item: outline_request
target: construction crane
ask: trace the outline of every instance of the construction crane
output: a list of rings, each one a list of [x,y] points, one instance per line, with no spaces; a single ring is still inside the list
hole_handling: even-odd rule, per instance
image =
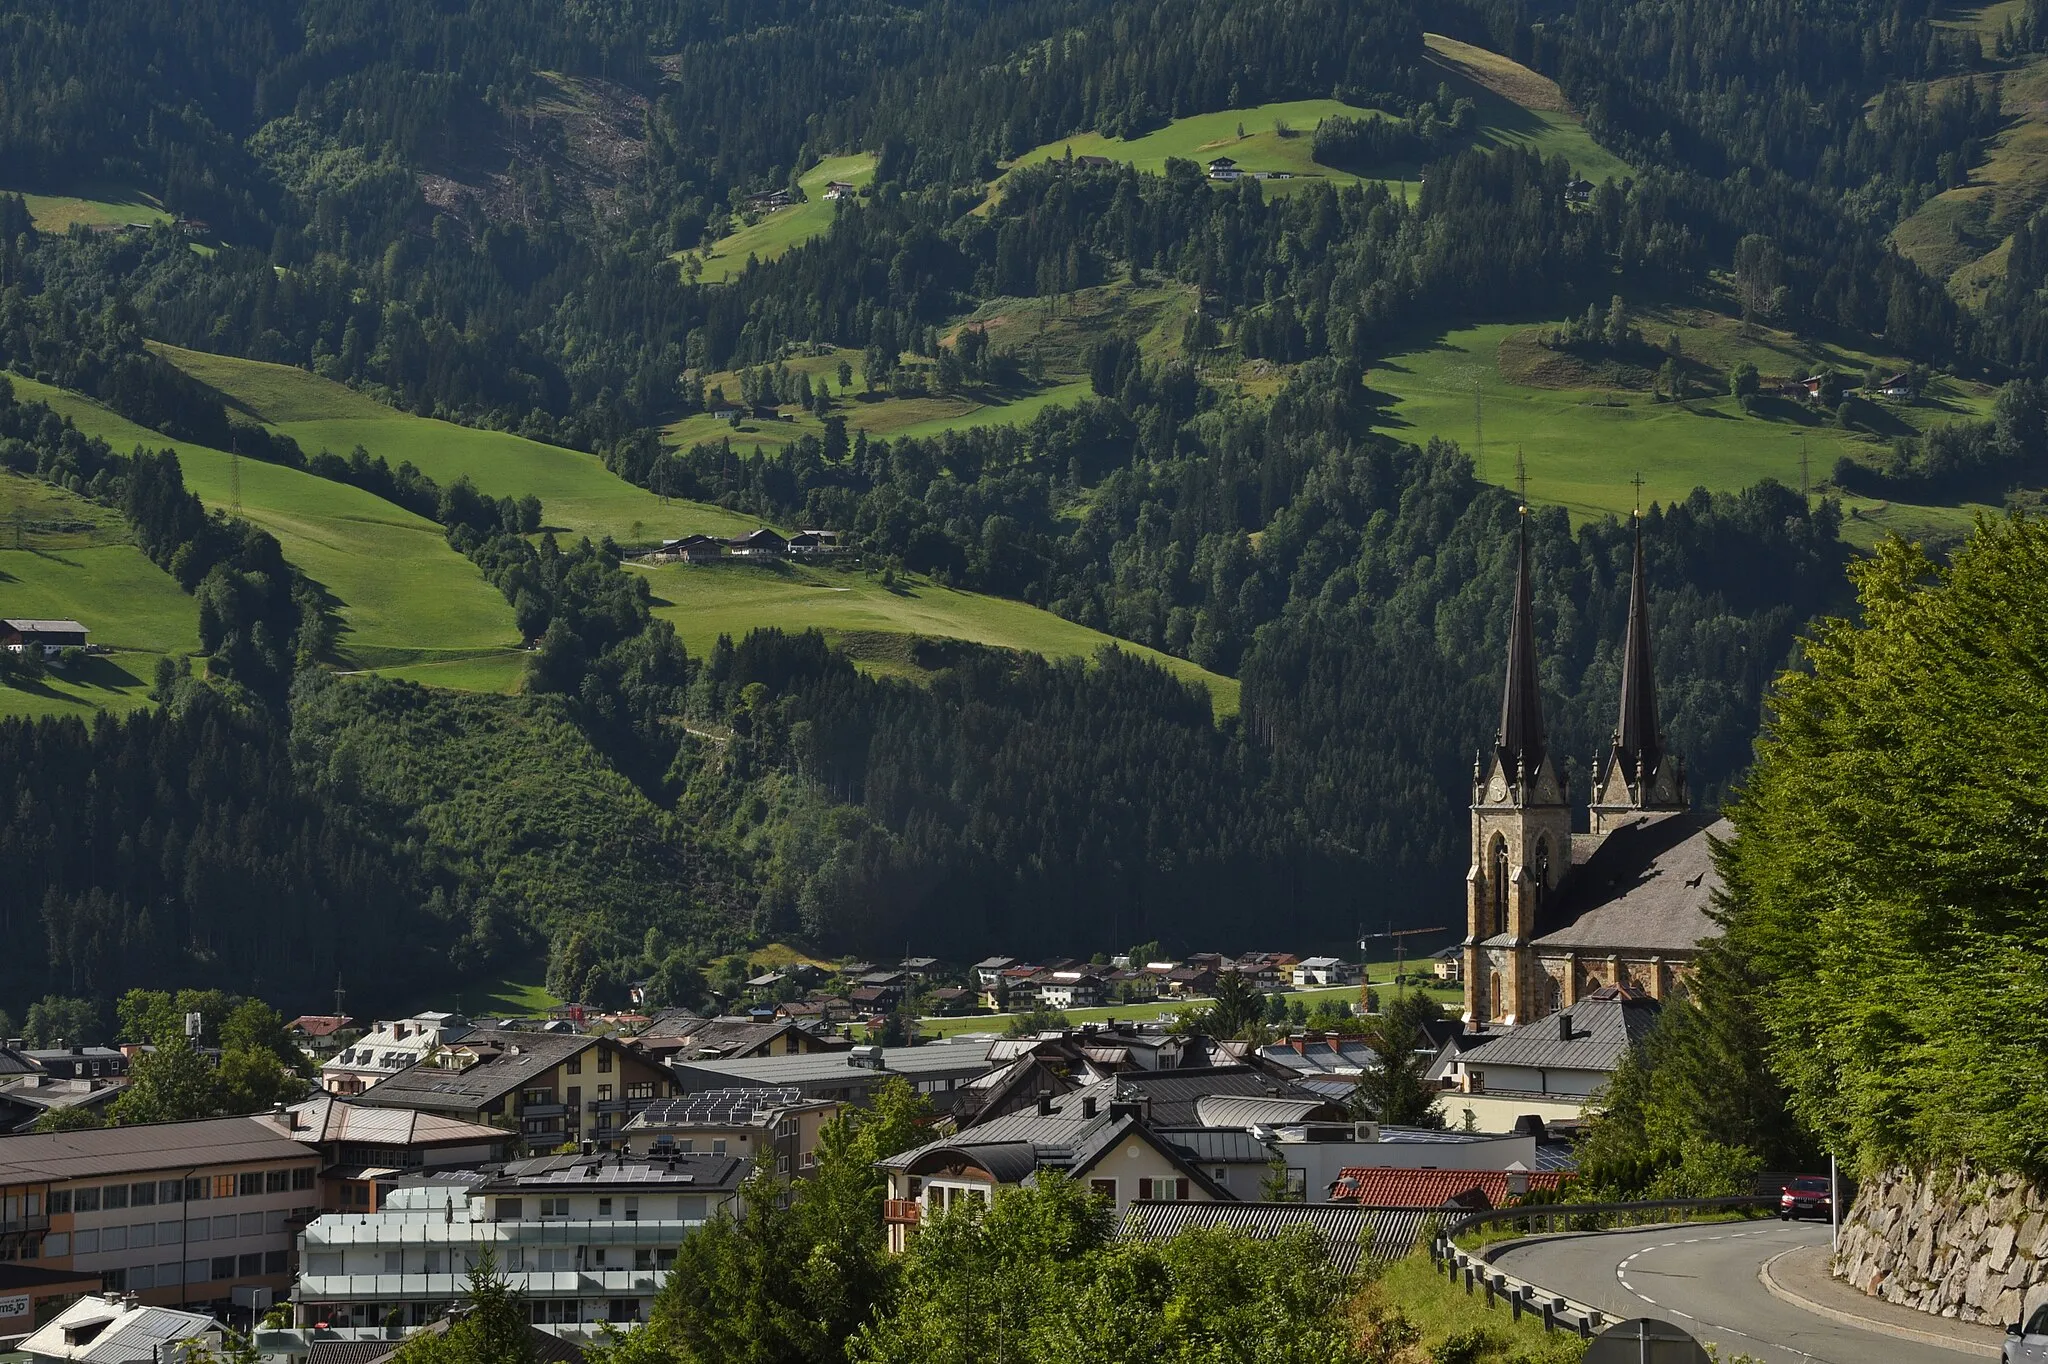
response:
[[[1393,930],[1390,925],[1389,930],[1381,933],[1365,933],[1361,930],[1359,937],[1359,947],[1362,954],[1369,950],[1368,944],[1372,941],[1384,939],[1392,942],[1395,955],[1397,994],[1404,990],[1406,947],[1404,940],[1408,937],[1456,932],[1453,928],[1443,927],[1422,928],[1403,930]]]

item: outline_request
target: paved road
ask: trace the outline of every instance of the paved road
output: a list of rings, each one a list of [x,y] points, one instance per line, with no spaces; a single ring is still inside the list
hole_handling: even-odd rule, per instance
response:
[[[1646,1316],[1671,1320],[1705,1342],[1717,1344],[1724,1358],[1745,1353],[1772,1364],[1873,1364],[1957,1364],[1969,1355],[1842,1325],[1770,1296],[1758,1279],[1760,1264],[1784,1251],[1828,1239],[1826,1225],[1774,1222],[1719,1224],[1571,1237],[1509,1249],[1494,1261],[1502,1270],[1623,1318]]]

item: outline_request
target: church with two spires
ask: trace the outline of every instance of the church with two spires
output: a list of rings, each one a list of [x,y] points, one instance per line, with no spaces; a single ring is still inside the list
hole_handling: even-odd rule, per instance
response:
[[[1594,760],[1592,792],[1581,831],[1546,738],[1538,683],[1526,521],[1521,531],[1501,720],[1492,750],[1475,761],[1471,810],[1471,862],[1467,877],[1467,933],[1463,944],[1464,1022],[1471,1028],[1510,1027],[1570,1009],[1577,1001],[1608,986],[1663,1001],[1683,993],[1698,947],[1721,931],[1709,912],[1719,884],[1710,843],[1733,836],[1727,821],[1690,809],[1683,758],[1667,749],[1658,722],[1641,528],[1637,522],[1617,724],[1607,752]]]

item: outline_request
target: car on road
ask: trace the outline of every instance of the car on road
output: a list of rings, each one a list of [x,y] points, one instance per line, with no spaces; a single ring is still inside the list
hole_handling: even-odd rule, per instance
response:
[[[2001,1358],[2004,1364],[2036,1364],[2041,1361],[2048,1361],[2048,1303],[2036,1308],[2026,1323],[2010,1325],[2002,1350]]]
[[[1781,1221],[1809,1217],[1831,1219],[1833,1211],[1830,1181],[1825,1177],[1812,1176],[1808,1177],[1796,1177],[1782,1187],[1779,1211]]]

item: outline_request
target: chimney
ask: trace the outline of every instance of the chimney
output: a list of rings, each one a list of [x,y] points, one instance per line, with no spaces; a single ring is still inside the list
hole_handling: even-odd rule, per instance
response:
[[[1507,1191],[1510,1196],[1525,1196],[1529,1190],[1528,1170],[1517,1162],[1507,1170]]]
[[[1574,1036],[1570,1012],[1566,1011],[1558,1013],[1558,1036],[1560,1041],[1571,1041]]]
[[[1037,1096],[1037,1112],[1039,1116],[1050,1116],[1053,1112],[1053,1096],[1048,1092],[1041,1091]]]
[[[1085,1096],[1082,1100],[1082,1118],[1087,1119],[1092,1119],[1096,1117],[1097,1111],[1097,1100],[1092,1096]]]
[[[1112,1120],[1127,1118],[1142,1120],[1144,1116],[1144,1103],[1136,1101],[1113,1101],[1110,1106],[1109,1115]]]

